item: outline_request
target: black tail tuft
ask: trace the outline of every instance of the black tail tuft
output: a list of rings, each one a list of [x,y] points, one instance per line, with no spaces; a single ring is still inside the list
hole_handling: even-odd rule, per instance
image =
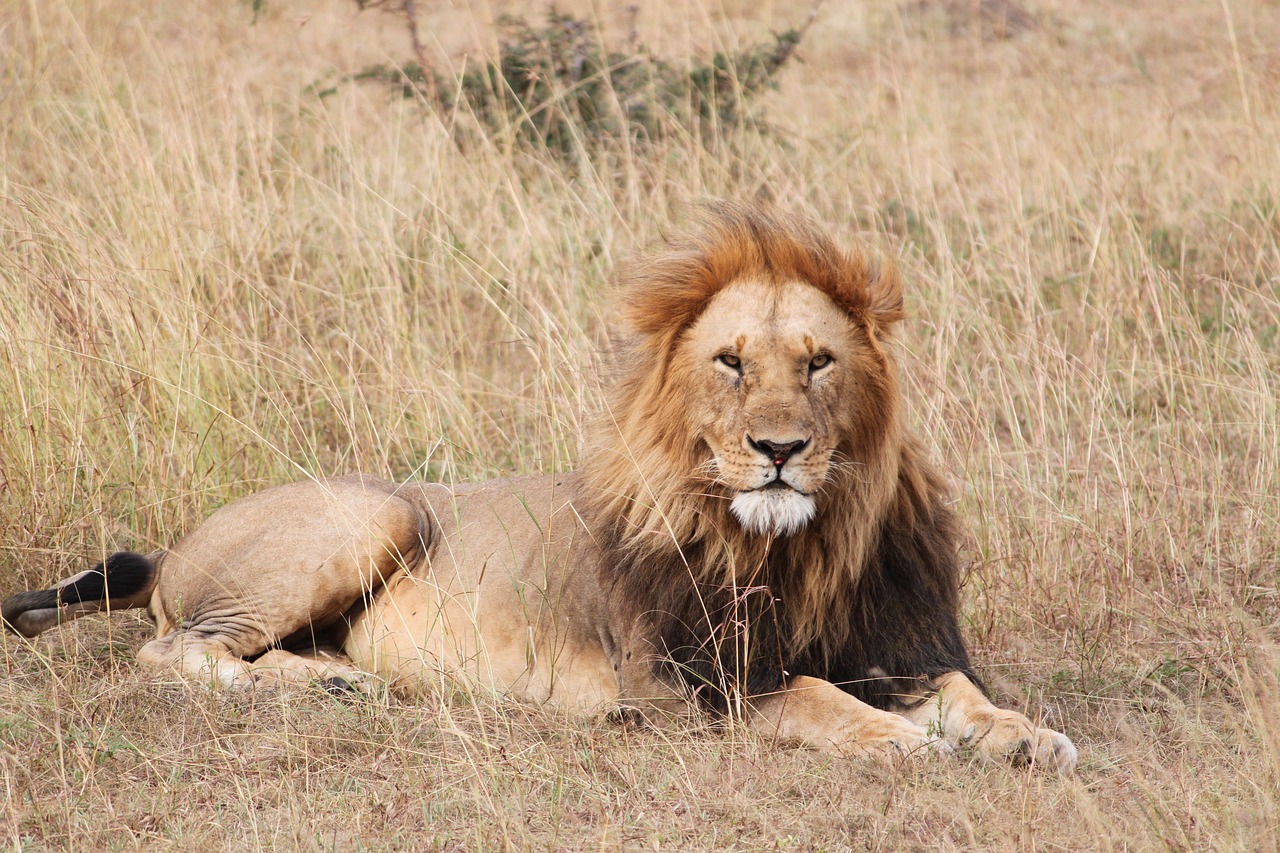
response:
[[[50,589],[20,593],[9,597],[0,604],[0,616],[6,629],[30,636],[30,631],[16,620],[29,611],[54,609],[68,605],[98,602],[127,602],[126,606],[139,606],[134,600],[148,592],[155,582],[156,566],[151,558],[132,552],[117,552],[71,581]]]
[[[147,557],[133,552],[118,552],[110,556],[83,576],[67,586],[49,590],[48,593],[57,595],[56,604],[68,604],[128,598],[150,585],[154,570],[153,564]]]

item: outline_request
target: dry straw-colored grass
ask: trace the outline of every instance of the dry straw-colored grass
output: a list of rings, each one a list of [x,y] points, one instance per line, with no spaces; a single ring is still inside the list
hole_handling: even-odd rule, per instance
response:
[[[680,220],[682,205],[704,195],[769,196],[904,258],[914,316],[901,340],[914,418],[953,474],[968,531],[965,624],[980,666],[1005,702],[1044,716],[1082,747],[1079,775],[1064,781],[963,759],[884,769],[783,749],[735,732],[656,733],[544,715],[475,695],[345,704],[319,694],[219,694],[139,672],[131,659],[147,628],[133,615],[83,621],[30,643],[5,636],[0,694],[1,837],[12,848],[284,848],[1050,849],[1273,848],[1280,824],[1280,156],[1280,6],[1246,0],[1151,4],[1027,0],[1036,25],[1016,33],[960,22],[999,3],[828,2],[769,107],[776,132],[712,157],[696,144],[602,154],[591,168],[568,168],[493,144],[456,145],[443,121],[378,89],[349,86],[325,101],[303,94],[310,82],[410,54],[400,22],[344,2],[275,2],[253,26],[250,3],[51,0],[0,7],[0,585],[5,593],[50,582],[121,546],[146,549],[170,541],[220,503],[272,482],[355,469],[387,475],[469,478],[572,466],[589,410],[612,265]],[[640,35],[669,55],[705,51],[797,22],[788,4],[727,2],[642,11]],[[491,15],[517,5],[424,7],[428,48],[451,63],[491,42]],[[604,29],[622,35],[630,23],[601,8]]]

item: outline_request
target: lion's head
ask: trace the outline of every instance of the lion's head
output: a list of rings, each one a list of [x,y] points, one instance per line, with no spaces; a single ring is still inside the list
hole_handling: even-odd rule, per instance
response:
[[[895,267],[862,251],[844,252],[808,222],[749,207],[721,203],[709,205],[703,231],[676,241],[623,273],[624,318],[634,336],[618,355],[620,378],[608,395],[606,413],[586,468],[606,516],[623,521],[622,538],[636,542],[650,538],[684,545],[713,530],[732,536],[723,523],[727,513],[746,536],[794,536],[882,474],[898,434],[897,387],[884,343],[889,327],[902,316],[901,286]]]
[[[614,355],[617,375],[606,391],[606,406],[584,459],[585,507],[595,529],[605,536],[610,564],[624,583],[666,587],[671,600],[655,605],[676,627],[708,617],[707,596],[721,596],[727,603],[746,588],[767,589],[787,610],[784,642],[793,650],[834,648],[847,639],[850,623],[827,616],[854,587],[878,542],[879,532],[897,492],[905,453],[897,381],[886,344],[889,330],[903,315],[901,286],[896,267],[861,250],[843,251],[811,223],[752,207],[718,203],[707,206],[704,226],[692,236],[677,238],[621,273],[622,315],[630,335]]]
[[[788,271],[761,269],[742,274],[710,297],[701,313],[677,342],[671,357],[670,373],[690,443],[703,449],[714,484],[729,496],[731,513],[748,533],[793,535],[812,522],[823,491],[848,456],[850,442],[883,428],[886,363],[874,333],[863,317],[852,314],[829,295]]]

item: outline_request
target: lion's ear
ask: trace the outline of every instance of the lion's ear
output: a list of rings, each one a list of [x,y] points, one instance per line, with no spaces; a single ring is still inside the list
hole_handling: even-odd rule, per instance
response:
[[[881,333],[890,333],[896,323],[906,317],[904,305],[902,282],[897,265],[884,258],[870,270],[868,286],[867,316]]]

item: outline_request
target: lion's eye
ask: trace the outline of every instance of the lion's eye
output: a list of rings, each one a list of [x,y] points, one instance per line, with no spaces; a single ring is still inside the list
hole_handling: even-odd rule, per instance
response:
[[[722,353],[715,357],[719,363],[741,373],[741,361],[739,357],[731,353]]]
[[[833,359],[829,354],[821,353],[812,358],[809,365],[809,370],[811,373],[823,369],[832,363]]]

